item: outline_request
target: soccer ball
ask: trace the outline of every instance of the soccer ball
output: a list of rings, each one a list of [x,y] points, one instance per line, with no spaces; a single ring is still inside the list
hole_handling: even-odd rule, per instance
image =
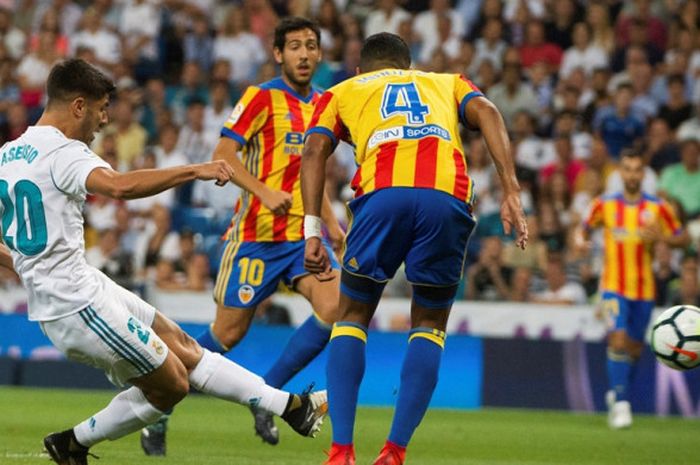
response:
[[[686,370],[694,368],[700,365],[700,308],[690,305],[678,305],[665,310],[654,322],[651,339],[651,347],[658,360],[664,364],[677,370]]]

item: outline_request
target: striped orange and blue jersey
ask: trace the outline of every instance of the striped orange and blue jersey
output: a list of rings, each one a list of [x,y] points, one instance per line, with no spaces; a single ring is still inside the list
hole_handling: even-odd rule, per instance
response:
[[[406,187],[429,188],[446,192],[465,202],[471,202],[473,194],[472,182],[467,173],[467,168],[459,133],[459,121],[464,122],[465,106],[472,98],[484,95],[469,80],[460,75],[428,73],[414,70],[386,69],[356,76],[333,87],[323,94],[317,105],[307,134],[320,133],[329,136],[335,145],[341,138],[354,145],[358,169],[352,183],[356,197],[387,187]]]
[[[292,206],[286,215],[275,215],[261,203],[259,198],[244,190],[236,205],[232,221],[223,238],[235,242],[269,242],[298,241],[303,239],[303,208],[300,189],[300,173],[303,136],[312,118],[314,106],[320,98],[320,93],[314,89],[305,99],[287,85],[281,77],[259,85],[249,87],[235,107],[231,115],[222,128],[221,135],[235,140],[242,145],[242,161],[247,170],[271,189],[292,193]]]
[[[652,268],[653,256],[653,245],[642,240],[640,233],[641,229],[648,225],[659,224],[664,235],[676,235],[682,232],[681,225],[673,211],[665,201],[644,193],[639,201],[632,203],[626,201],[622,193],[599,197],[594,200],[583,225],[588,230],[600,227],[604,230],[604,256],[601,280],[601,291],[614,293],[631,300],[642,300],[649,301],[655,299],[655,285]]]

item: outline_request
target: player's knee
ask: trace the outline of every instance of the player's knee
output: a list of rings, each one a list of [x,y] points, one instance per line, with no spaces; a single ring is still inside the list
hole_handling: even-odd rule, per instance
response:
[[[458,285],[435,287],[437,286],[413,285],[413,301],[421,307],[429,309],[447,309],[451,308],[456,296]]]
[[[347,272],[343,271],[341,275],[341,292],[353,300],[368,305],[376,304],[380,298],[386,283],[381,283],[363,276],[354,275]]]
[[[608,340],[608,348],[615,352],[622,353],[627,351],[627,339],[625,334],[621,332],[614,332],[609,335]]]
[[[333,301],[325,301],[318,304],[314,306],[314,311],[319,319],[323,322],[327,324],[331,324],[336,322],[340,320],[340,312],[338,302],[337,300]]]

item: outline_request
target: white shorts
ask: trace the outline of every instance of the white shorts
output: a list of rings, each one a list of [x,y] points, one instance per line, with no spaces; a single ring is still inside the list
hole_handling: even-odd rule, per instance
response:
[[[155,333],[151,327],[156,313],[155,308],[138,297],[115,283],[103,274],[98,272],[101,283],[101,289],[92,304],[79,312],[59,319],[40,323],[44,332],[56,347],[72,360],[102,369],[113,384],[123,386],[130,380],[150,373],[162,365],[168,355],[168,347]]]

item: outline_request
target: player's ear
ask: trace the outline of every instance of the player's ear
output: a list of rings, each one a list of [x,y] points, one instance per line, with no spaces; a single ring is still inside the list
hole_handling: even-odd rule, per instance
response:
[[[74,117],[78,118],[82,118],[86,114],[87,110],[87,100],[83,97],[77,97],[72,100],[70,105],[71,111]]]
[[[356,75],[358,75],[362,74],[361,70],[360,70],[359,66],[357,66],[355,72],[356,70]]]
[[[282,63],[282,52],[279,48],[275,47],[274,49],[273,47],[273,54],[275,61],[278,65],[281,65]]]

